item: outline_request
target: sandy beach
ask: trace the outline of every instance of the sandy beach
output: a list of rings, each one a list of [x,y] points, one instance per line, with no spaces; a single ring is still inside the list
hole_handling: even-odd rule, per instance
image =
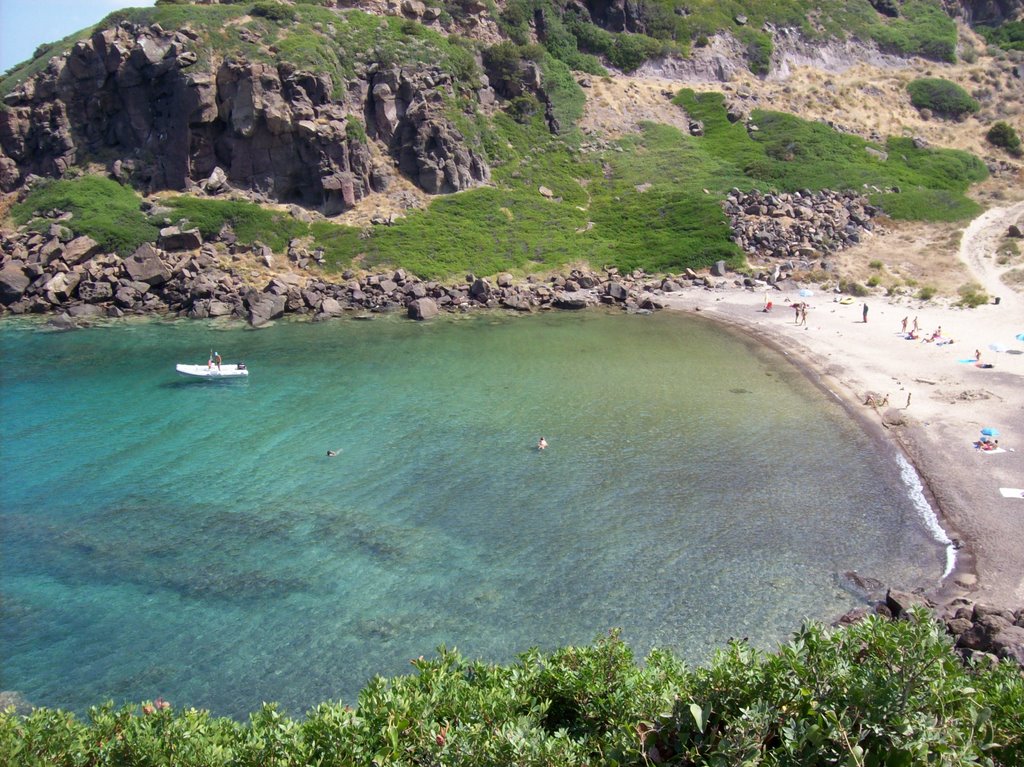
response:
[[[1024,217],[1024,201],[990,210],[965,229],[959,251],[966,275],[1000,300],[970,310],[942,300],[923,301],[905,296],[871,296],[841,305],[840,296],[807,284],[813,295],[802,297],[797,289],[766,293],[774,308],[765,313],[766,291],[730,286],[724,289],[693,290],[664,296],[668,307],[729,324],[778,347],[813,378],[847,404],[851,412],[898,445],[920,474],[927,497],[949,537],[958,544],[956,568],[930,596],[940,603],[962,594],[978,601],[1010,606],[1024,604],[1024,497],[1004,497],[1000,488],[1024,488],[1024,342],[1015,337],[1024,333],[1024,297],[1003,285],[992,250],[1009,223]],[[985,452],[975,446],[984,427],[997,428],[1000,452]],[[796,325],[794,302],[808,303],[807,325]],[[905,316],[910,329],[917,318],[920,340],[908,340],[901,331]],[[888,396],[888,405],[876,408],[863,405],[869,392],[880,398]],[[941,326],[941,340],[923,341]],[[874,241],[881,255],[887,245],[883,237]],[[978,367],[974,358],[980,350],[981,361],[993,367]]]

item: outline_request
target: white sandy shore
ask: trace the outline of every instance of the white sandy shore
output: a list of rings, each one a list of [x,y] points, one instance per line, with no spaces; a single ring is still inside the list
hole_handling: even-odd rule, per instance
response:
[[[1001,285],[991,252],[1006,223],[1024,216],[1024,202],[990,211],[965,230],[960,255],[972,277],[1001,301],[972,309],[901,297],[867,297],[847,306],[837,302],[839,297],[808,286],[815,294],[805,298],[795,292],[770,291],[773,311],[764,313],[765,292],[732,287],[722,290],[692,290],[665,296],[668,307],[725,322],[774,343],[834,393],[877,424],[902,448],[922,477],[926,493],[948,535],[962,543],[955,570],[932,596],[940,601],[965,594],[978,601],[1009,605],[1024,605],[1024,498],[1004,497],[999,488],[1024,488],[1024,342],[1015,338],[1024,332],[1024,297]],[[904,316],[910,326],[916,316],[923,335],[941,326],[943,337],[955,342],[942,345],[905,339],[900,332]],[[974,446],[983,427],[995,427],[1005,452],[987,455]],[[806,327],[796,325],[792,302],[806,301],[810,308]],[[875,410],[862,404],[869,392],[889,397],[889,406]],[[986,370],[963,360],[972,359],[980,349],[982,362],[995,366]],[[868,307],[867,323],[862,320],[863,305]],[[1007,351],[993,351],[992,344],[1002,345]],[[890,425],[902,417],[905,426]]]

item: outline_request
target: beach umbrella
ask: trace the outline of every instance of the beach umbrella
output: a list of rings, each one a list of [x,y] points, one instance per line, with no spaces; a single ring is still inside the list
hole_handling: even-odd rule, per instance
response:
[[[981,429],[981,434],[987,436],[994,437],[998,437],[999,433],[997,429],[990,427],[986,427]]]
[[[807,289],[801,289],[799,292],[799,296],[804,297],[809,297],[813,296],[813,292],[811,290]]]
[[[1024,341],[1024,333],[1021,333],[1016,336],[1016,338],[1017,340]]]
[[[1002,344],[998,343],[990,343],[988,346],[989,349],[996,352],[1004,352],[1009,348]]]

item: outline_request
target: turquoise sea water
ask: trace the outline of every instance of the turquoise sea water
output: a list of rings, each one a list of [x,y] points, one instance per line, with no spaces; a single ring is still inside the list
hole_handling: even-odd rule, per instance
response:
[[[891,455],[864,435],[841,408],[775,354],[693,318],[667,313],[644,317],[592,312],[520,317],[486,314],[419,323],[384,316],[371,322],[283,323],[258,331],[193,322],[139,322],[59,334],[16,322],[1,326],[3,416],[0,567],[1,689],[20,691],[31,703],[83,711],[92,704],[156,698],[240,718],[270,700],[297,716],[323,699],[353,699],[371,675],[409,672],[408,661],[445,643],[471,656],[506,662],[528,648],[584,643],[617,626],[639,655],[661,645],[696,663],[730,637],[744,636],[765,647],[788,635],[805,618],[830,620],[857,602],[836,585],[835,574],[850,570],[907,587],[937,582],[946,556],[927,530]],[[251,369],[249,381],[211,384],[175,376],[175,362],[204,363],[211,348]],[[544,453],[533,448],[542,434],[551,445]]]

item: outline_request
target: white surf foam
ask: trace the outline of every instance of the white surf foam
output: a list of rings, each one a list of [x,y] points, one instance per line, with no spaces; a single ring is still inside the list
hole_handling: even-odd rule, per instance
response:
[[[907,488],[908,494],[918,513],[935,540],[946,546],[946,565],[942,580],[949,576],[956,564],[956,549],[952,541],[940,524],[936,514],[924,495],[924,488],[919,476],[914,468],[901,453],[897,453],[897,462],[900,469],[901,479]]]

